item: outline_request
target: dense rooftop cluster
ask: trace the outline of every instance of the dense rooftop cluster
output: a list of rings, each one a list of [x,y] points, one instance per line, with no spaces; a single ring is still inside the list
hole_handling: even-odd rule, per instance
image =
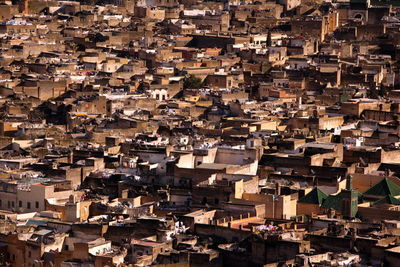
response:
[[[179,267],[372,266],[399,266],[400,258],[400,71],[400,2],[387,0],[339,0],[330,2],[289,0],[265,1],[232,0],[216,1],[178,0],[84,0],[78,1],[2,0],[0,8],[0,266],[29,267],[148,266]]]

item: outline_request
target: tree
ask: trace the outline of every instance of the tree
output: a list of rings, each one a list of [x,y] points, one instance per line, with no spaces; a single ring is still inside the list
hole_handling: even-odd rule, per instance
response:
[[[201,79],[191,74],[191,75],[185,78],[184,81],[184,86],[183,84],[184,89],[199,89],[203,87],[203,84]]]

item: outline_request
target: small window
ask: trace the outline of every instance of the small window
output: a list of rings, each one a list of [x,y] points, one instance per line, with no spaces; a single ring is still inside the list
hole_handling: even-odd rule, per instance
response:
[[[27,202],[27,209],[31,209],[31,203],[29,202]]]
[[[30,259],[31,255],[31,251],[28,251],[28,256]],[[29,202],[28,201],[28,203],[29,203]]]
[[[36,200],[35,205],[36,209],[39,209],[39,202],[37,201]]]
[[[19,207],[22,207],[23,206],[22,201],[19,201]]]

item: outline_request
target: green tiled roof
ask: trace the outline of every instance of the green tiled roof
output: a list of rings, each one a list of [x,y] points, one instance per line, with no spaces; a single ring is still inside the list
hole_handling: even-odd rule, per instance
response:
[[[324,201],[321,207],[325,209],[329,209],[340,210],[340,203],[343,196],[343,192],[342,191],[336,195],[329,195]],[[362,202],[362,193],[361,195],[358,191],[357,193],[358,197],[358,201],[359,203]]]
[[[322,208],[329,209],[340,210],[340,203],[341,197],[342,197],[340,193],[336,195],[329,195],[325,200],[322,205]]]
[[[328,196],[321,190],[317,187],[316,187],[300,199],[299,198],[299,202],[304,203],[313,204],[317,204],[321,205],[323,202]]]
[[[398,6],[400,5],[400,1],[396,0],[371,0],[370,2],[371,6],[387,6],[391,5],[394,6]],[[368,2],[365,0],[351,0],[350,3],[353,4],[365,4]]]
[[[385,196],[389,195],[396,196],[400,195],[400,186],[399,186],[389,179],[385,178],[381,180],[381,181],[370,188],[364,193],[364,195],[381,196]]]
[[[400,1],[395,1],[387,0],[389,1],[381,0],[383,1],[375,0],[371,0],[370,2],[371,6],[387,6],[391,5],[394,6],[398,6],[400,5]]]
[[[388,195],[384,197],[373,203],[373,206],[375,206],[383,204],[387,204],[400,205],[400,200],[398,199],[397,199],[391,195]]]

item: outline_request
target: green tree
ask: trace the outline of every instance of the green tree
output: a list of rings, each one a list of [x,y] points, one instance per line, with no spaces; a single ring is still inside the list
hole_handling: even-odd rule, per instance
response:
[[[203,84],[201,79],[191,74],[191,75],[185,78],[184,81],[184,89],[199,89],[203,87]]]

